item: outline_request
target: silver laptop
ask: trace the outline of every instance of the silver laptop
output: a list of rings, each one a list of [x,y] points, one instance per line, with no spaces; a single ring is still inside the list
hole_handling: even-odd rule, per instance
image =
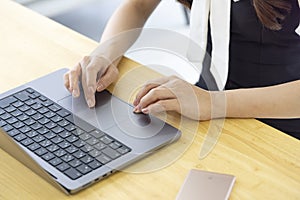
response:
[[[95,108],[89,110],[83,97],[73,98],[63,85],[63,75],[68,69],[62,69],[6,92],[0,95],[0,140],[0,147],[53,185],[68,194],[73,194],[140,159],[169,143],[176,141],[182,133],[175,128],[152,116],[141,114],[134,114],[132,106],[114,96],[107,91],[96,93],[97,102]]]

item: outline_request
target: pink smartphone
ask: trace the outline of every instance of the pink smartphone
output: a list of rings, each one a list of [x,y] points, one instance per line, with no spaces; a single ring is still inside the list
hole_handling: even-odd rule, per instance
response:
[[[187,176],[177,196],[176,200],[228,200],[235,181],[235,176],[226,174],[223,174],[205,171],[200,170],[192,169]]]

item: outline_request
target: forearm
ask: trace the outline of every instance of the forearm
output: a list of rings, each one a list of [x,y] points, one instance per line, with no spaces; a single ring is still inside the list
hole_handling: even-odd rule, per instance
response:
[[[160,0],[127,0],[116,10],[110,19],[104,31],[99,44],[98,48],[91,54],[104,56],[112,61],[115,60],[124,54],[136,40],[140,33],[141,29],[157,5],[159,4]]]
[[[230,90],[225,91],[226,99],[226,117],[241,118],[300,118],[300,80],[291,82],[274,86],[259,88],[244,89]]]

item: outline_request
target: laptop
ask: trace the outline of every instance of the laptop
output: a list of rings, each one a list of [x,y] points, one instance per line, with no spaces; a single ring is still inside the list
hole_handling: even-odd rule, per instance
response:
[[[0,95],[0,147],[57,188],[68,194],[73,194],[81,190],[140,159],[154,152],[158,149],[179,139],[181,132],[163,121],[150,115],[132,113],[133,106],[114,96],[106,90],[96,94],[96,106],[92,109],[88,108],[83,96],[74,99],[63,86],[63,74],[69,69],[62,69],[15,88]]]

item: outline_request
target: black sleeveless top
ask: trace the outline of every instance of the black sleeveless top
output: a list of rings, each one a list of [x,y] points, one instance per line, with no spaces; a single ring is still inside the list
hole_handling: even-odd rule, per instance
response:
[[[243,88],[264,87],[288,82],[300,79],[300,36],[295,31],[299,24],[300,18],[300,12],[298,0],[290,0],[292,7],[290,14],[288,14],[283,22],[283,26],[281,30],[277,31],[273,31],[263,27],[258,19],[251,0],[241,0],[237,2],[232,2],[231,15],[230,49],[229,54],[229,68],[228,79],[225,88],[226,90],[233,89]],[[300,139],[300,119],[259,119],[259,120],[276,128],[290,135]],[[195,84],[206,89],[214,89],[215,82],[207,77],[211,76],[209,69],[210,63],[209,56],[206,56],[203,63],[203,71],[199,81]],[[207,51],[211,53],[211,39],[209,33]]]

